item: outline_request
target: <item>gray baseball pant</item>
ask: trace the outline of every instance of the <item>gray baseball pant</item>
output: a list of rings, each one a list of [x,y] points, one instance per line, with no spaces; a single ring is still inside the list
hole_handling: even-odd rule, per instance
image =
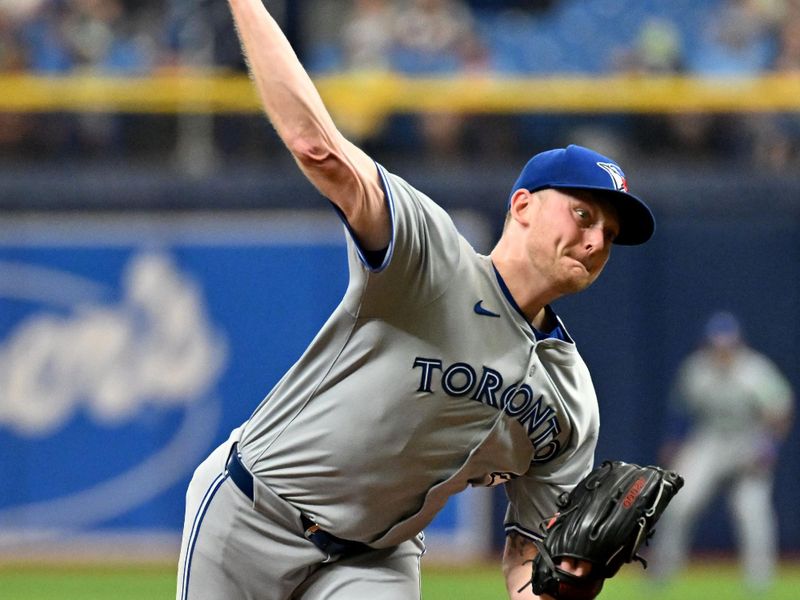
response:
[[[411,600],[420,598],[420,559],[424,551],[421,536],[391,548],[368,551],[329,562],[329,556],[304,537],[301,513],[272,492],[260,481],[254,479],[252,500],[232,481],[226,467],[233,445],[238,441],[239,431],[235,429],[229,439],[210,454],[195,472],[186,494],[186,511],[178,571],[177,600]]]

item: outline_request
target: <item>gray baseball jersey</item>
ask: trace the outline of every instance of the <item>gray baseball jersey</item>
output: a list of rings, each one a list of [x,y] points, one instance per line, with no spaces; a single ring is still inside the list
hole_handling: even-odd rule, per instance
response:
[[[462,237],[445,211],[402,179],[379,168],[391,213],[392,240],[381,264],[372,266],[351,236],[348,241],[350,280],[343,300],[300,359],[260,404],[243,428],[240,444],[244,465],[267,487],[331,534],[384,549],[417,536],[452,495],[471,485],[505,484],[510,498],[506,527],[530,535],[556,510],[556,499],[591,469],[598,430],[598,407],[589,372],[560,320],[561,339],[543,336],[523,316],[489,258],[478,254]]]
[[[676,378],[675,401],[680,403],[696,419],[698,427],[726,434],[753,431],[755,425],[768,416],[774,419],[788,415],[791,411],[792,395],[790,384],[772,361],[765,356],[744,346],[736,351],[731,365],[726,370],[717,366],[709,350],[703,349],[692,354],[682,365]]]

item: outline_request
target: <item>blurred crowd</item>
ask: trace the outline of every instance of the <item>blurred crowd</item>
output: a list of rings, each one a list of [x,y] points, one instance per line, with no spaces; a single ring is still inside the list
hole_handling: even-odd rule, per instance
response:
[[[475,73],[513,75],[645,73],[747,76],[768,73],[800,73],[800,0],[675,0],[659,4],[624,0],[264,0],[282,22],[309,69],[316,74],[347,72],[390,72],[412,76]],[[188,65],[242,70],[243,65],[226,3],[222,0],[0,0],[0,73],[57,74],[83,72],[135,75],[159,72]],[[619,146],[606,151],[710,155],[751,161],[759,166],[779,168],[800,163],[800,121],[794,112],[782,114],[701,114],[591,117],[584,116],[502,115],[477,117],[452,114],[397,116],[363,134],[363,144],[394,143],[454,155],[467,151],[496,153],[501,145],[496,139],[521,137],[528,133],[541,137],[544,146],[572,141]],[[83,135],[96,146],[122,143],[113,119],[76,117],[69,132],[40,140],[34,146],[81,147]],[[0,114],[0,152],[30,144],[32,134],[23,115]]]
[[[159,61],[160,43],[157,25],[163,14],[163,2],[150,0],[0,0],[0,69],[7,72],[61,73],[84,69],[130,73],[140,73],[150,71]]]
[[[555,73],[581,75],[627,73],[714,76],[750,76],[772,73],[800,73],[800,0],[674,0],[660,4],[624,0],[563,0],[489,3],[460,0],[317,0],[307,28],[315,41],[306,58],[314,70],[326,72],[386,70],[411,76],[484,73],[519,76]],[[778,169],[800,164],[800,118],[795,114],[721,113],[691,113],[687,114],[608,116],[563,115],[555,121],[550,115],[523,115],[510,123],[510,130],[547,138],[543,146],[577,142],[606,149],[618,156],[643,154],[673,157],[711,157],[747,161],[759,167]],[[413,124],[425,145],[450,156],[462,152],[477,140],[495,154],[498,145],[485,142],[509,125],[508,119],[484,119],[484,123],[459,115],[437,114],[418,117]]]

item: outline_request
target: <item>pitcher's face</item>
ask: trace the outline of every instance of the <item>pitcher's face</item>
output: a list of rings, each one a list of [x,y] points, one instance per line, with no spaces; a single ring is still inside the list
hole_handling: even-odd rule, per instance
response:
[[[553,287],[562,294],[573,293],[585,289],[594,282],[602,271],[609,258],[613,240],[618,235],[620,227],[616,209],[611,203],[589,190],[569,189],[544,189],[533,194],[530,208],[533,212],[530,218],[531,226],[528,230],[527,252],[535,271],[547,278]]]

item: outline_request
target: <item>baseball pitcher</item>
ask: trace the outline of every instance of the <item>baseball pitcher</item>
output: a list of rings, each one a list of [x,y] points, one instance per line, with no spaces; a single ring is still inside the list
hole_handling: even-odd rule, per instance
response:
[[[614,463],[593,471],[593,456],[598,433],[598,407],[590,375],[567,328],[549,305],[559,297],[585,289],[600,275],[614,243],[633,245],[648,241],[655,228],[649,207],[628,192],[625,174],[613,160],[576,145],[535,155],[497,207],[508,214],[503,235],[489,256],[479,255],[459,233],[447,213],[421,191],[380,165],[342,136],[282,32],[259,0],[229,0],[240,38],[267,116],[302,171],[340,215],[349,250],[349,284],[343,299],[305,352],[242,425],[198,467],[188,490],[177,594],[178,599],[341,600],[366,599],[406,600],[420,597],[420,559],[424,551],[423,530],[450,497],[470,486],[504,485],[509,498],[504,571],[510,598],[593,598],[620,562],[629,562],[680,481],[664,471]],[[575,515],[596,519],[598,512],[620,515],[605,537],[608,547],[585,541],[559,542]],[[608,503],[594,501],[600,489]],[[592,472],[589,484],[575,486]]]

